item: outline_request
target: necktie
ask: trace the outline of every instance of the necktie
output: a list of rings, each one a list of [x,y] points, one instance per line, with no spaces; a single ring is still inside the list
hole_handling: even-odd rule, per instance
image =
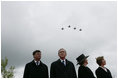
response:
[[[36,63],[37,67],[38,65],[38,60]]]
[[[64,59],[62,62],[65,67],[65,64]]]

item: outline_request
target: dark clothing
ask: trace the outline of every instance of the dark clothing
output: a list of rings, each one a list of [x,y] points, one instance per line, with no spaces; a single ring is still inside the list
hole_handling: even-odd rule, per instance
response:
[[[98,79],[99,78],[112,78],[111,71],[110,73],[109,69],[105,68],[107,69],[107,72],[103,69],[100,67],[99,66],[95,72]]]
[[[51,64],[50,77],[53,78],[76,78],[77,77],[76,74],[75,68],[72,62],[71,62],[66,59],[66,66],[64,66],[64,65],[59,58],[57,61],[56,61]]]
[[[80,66],[78,70],[78,77],[81,78],[95,78],[93,73],[89,68],[84,66]]]
[[[34,59],[33,61],[27,64],[26,64],[24,72],[23,78],[48,78],[48,67],[40,61],[40,65],[37,66],[35,62],[34,63]]]

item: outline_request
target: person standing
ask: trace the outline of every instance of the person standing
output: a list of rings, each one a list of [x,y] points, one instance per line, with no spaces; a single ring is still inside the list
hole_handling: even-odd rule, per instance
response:
[[[112,76],[110,70],[108,68],[104,67],[106,64],[106,62],[103,56],[98,57],[96,58],[96,62],[99,66],[96,70],[95,72],[98,79],[99,78],[112,78]]]
[[[86,55],[82,54],[80,56],[76,58],[77,62],[78,62],[77,65],[79,64],[80,65],[78,71],[78,78],[95,78],[93,73],[90,68],[87,67],[88,62],[87,58],[90,56],[84,56]]]
[[[61,48],[58,52],[58,56],[61,57],[56,61],[51,64],[50,75],[51,78],[76,78],[77,77],[76,74],[75,68],[73,63],[70,61],[66,59],[66,54],[67,56],[66,50],[62,48],[62,50]]]
[[[23,79],[24,78],[48,78],[48,68],[41,60],[41,51],[39,50],[35,50],[33,53],[33,57],[34,57],[33,61],[30,62],[26,64],[24,71]]]

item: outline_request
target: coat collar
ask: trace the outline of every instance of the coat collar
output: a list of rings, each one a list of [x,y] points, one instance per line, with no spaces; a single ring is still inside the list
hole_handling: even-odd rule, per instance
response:
[[[69,63],[70,62],[66,59],[65,58],[66,64],[67,66]],[[61,63],[61,60],[59,59],[56,61],[59,63]]]
[[[98,66],[107,72],[108,71],[106,67]]]
[[[108,73],[108,69],[106,68],[107,71],[106,71],[102,68],[100,67],[98,68],[107,73]]]
[[[37,63],[36,59],[35,61],[34,59],[35,65]],[[40,66],[40,61],[38,61],[38,62]]]
[[[63,59],[60,59],[61,63],[62,61],[66,62],[66,59],[62,60]]]
[[[31,63],[35,65],[36,65],[35,61],[33,59]],[[40,65],[42,65],[43,64],[40,60]]]

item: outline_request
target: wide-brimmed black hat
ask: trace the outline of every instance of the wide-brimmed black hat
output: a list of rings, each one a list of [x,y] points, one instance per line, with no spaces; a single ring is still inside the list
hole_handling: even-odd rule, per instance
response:
[[[76,58],[77,62],[77,65],[84,61],[85,59],[89,57],[90,56],[84,56],[86,55],[82,54],[80,56]]]

